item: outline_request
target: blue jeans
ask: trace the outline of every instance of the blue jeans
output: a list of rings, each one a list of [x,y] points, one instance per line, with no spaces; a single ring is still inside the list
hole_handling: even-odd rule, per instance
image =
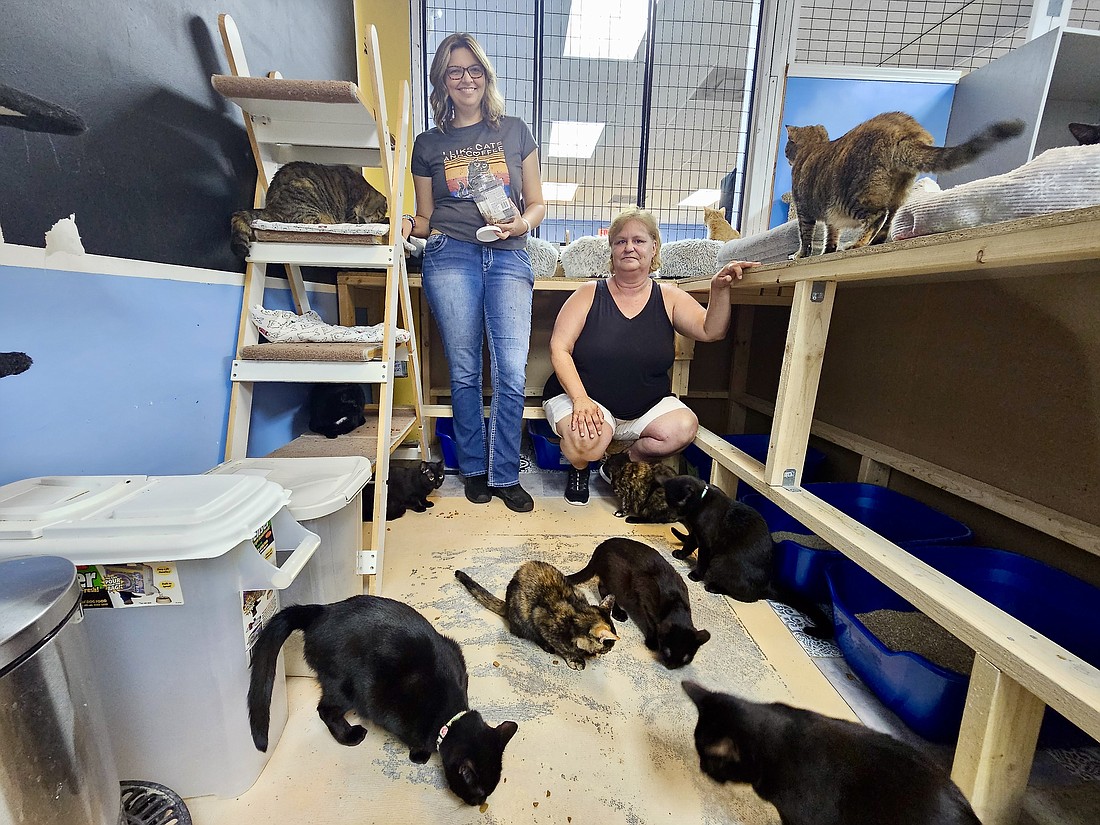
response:
[[[422,286],[439,328],[449,368],[456,450],[460,471],[464,477],[487,474],[489,486],[504,487],[519,484],[519,458],[527,358],[529,347],[534,276],[526,249],[502,250],[437,234],[430,235],[423,255]],[[487,433],[483,411],[483,342],[487,338],[493,391]]]

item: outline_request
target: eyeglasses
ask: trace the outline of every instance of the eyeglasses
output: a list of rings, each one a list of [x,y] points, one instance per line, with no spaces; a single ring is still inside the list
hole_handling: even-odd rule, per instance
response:
[[[485,73],[484,67],[476,64],[466,67],[453,66],[446,68],[445,75],[449,80],[456,81],[461,80],[464,74],[468,74],[470,78],[475,80],[483,77]]]

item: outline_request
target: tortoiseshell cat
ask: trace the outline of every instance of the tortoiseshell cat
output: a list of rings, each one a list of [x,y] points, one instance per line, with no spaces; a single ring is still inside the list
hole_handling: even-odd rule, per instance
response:
[[[247,256],[249,243],[255,238],[250,223],[257,219],[275,222],[302,223],[380,223],[385,221],[387,206],[386,197],[367,182],[361,172],[345,165],[328,165],[299,161],[286,164],[277,170],[270,183],[263,208],[238,211],[231,216],[231,247],[237,255]]]
[[[689,664],[699,648],[711,638],[708,630],[697,630],[693,625],[687,586],[683,579],[656,549],[633,539],[619,537],[606,540],[597,546],[590,560],[583,569],[565,578],[571,584],[579,584],[599,576],[598,590],[601,597],[613,596],[615,600],[612,617],[620,621],[631,618],[643,634],[646,647],[657,652],[659,660],[666,668],[673,669]]]
[[[620,502],[620,507],[615,513],[616,517],[626,517],[627,523],[667,523],[679,520],[676,513],[669,508],[661,482],[676,475],[671,469],[662,463],[636,462],[630,461],[625,451],[608,457],[604,464],[604,469],[610,479],[613,491]]]
[[[1079,145],[1095,145],[1100,143],[1100,124],[1070,123],[1068,127],[1074,137],[1078,142]]]
[[[441,486],[445,478],[444,460],[435,461],[391,460],[389,467],[389,479],[387,487],[387,520],[401,518],[408,509],[420,513],[436,505],[426,497]],[[373,521],[374,484],[372,480],[365,488],[363,502],[363,521]]]
[[[469,805],[482,805],[500,781],[503,751],[519,726],[508,720],[493,728],[487,724],[476,710],[469,710],[467,669],[459,644],[441,634],[421,615],[407,604],[386,598],[362,595],[327,605],[314,604],[289,606],[277,613],[262,631],[253,650],[248,702],[250,724],[255,747],[267,751],[271,698],[280,648],[294,630],[303,630],[305,660],[318,676],[322,693],[317,713],[338,743],[353,747],[364,740],[367,730],[361,725],[350,725],[344,716],[350,711],[392,733],[409,748],[410,761],[425,764],[435,749],[439,751],[447,783],[453,792]]]
[[[505,619],[512,634],[532,641],[548,652],[561,656],[570,668],[582,671],[585,667],[586,659],[609,652],[618,639],[611,615],[614,604],[614,596],[605,597],[599,606],[591,605],[565,579],[561,571],[546,562],[533,560],[522,563],[507,587],[505,601],[496,597],[460,570],[455,570],[455,576],[480,604]]]
[[[686,679],[681,685],[698,709],[694,738],[702,772],[717,782],[749,783],[758,795],[775,806],[783,825],[962,825],[981,825],[968,802],[944,770],[918,750],[887,735],[857,724],[779,703],[763,704],[708,690]]]
[[[893,216],[905,200],[918,173],[953,170],[969,162],[998,143],[1020,134],[1025,126],[1021,120],[995,122],[964,143],[951,147],[933,147],[931,135],[911,116],[900,111],[877,115],[830,142],[825,126],[787,126],[788,140],[785,152],[792,168],[792,193],[800,230],[800,247],[794,258],[811,256],[814,226],[819,220],[827,225],[824,253],[835,253],[841,229],[852,226],[859,227],[863,234],[848,249],[886,241]]]

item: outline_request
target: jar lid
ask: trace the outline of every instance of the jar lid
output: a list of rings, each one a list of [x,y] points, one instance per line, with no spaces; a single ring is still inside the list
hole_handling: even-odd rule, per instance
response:
[[[54,556],[23,556],[0,561],[0,678],[12,666],[54,633],[66,620],[80,599],[81,590],[77,582],[76,568],[69,560]]]

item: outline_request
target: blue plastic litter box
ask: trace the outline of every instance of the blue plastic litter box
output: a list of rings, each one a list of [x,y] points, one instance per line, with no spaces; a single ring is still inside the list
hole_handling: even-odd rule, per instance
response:
[[[971,541],[972,531],[967,526],[917,500],[885,487],[865,483],[825,482],[804,485],[804,489],[896,544],[907,546],[930,544],[961,544]],[[828,602],[830,595],[824,571],[826,562],[840,554],[834,550],[814,549],[794,540],[784,540],[776,543],[775,560],[779,580],[786,586],[822,602]],[[764,516],[772,533],[812,534],[811,530],[762,494],[752,493],[741,499]]]
[[[884,704],[920,735],[935,742],[950,742],[957,739],[970,678],[938,666],[916,653],[890,651],[855,615],[880,610],[912,611],[914,607],[849,559],[840,556],[828,562],[826,574],[834,606],[837,643],[851,667]],[[1100,618],[1100,590],[1060,570],[1020,554],[996,548],[953,545],[927,545],[908,549],[912,554],[1094,666],[1100,666],[1100,636],[1094,632]],[[1047,747],[1078,747],[1097,743],[1058,713],[1048,708],[1040,734],[1040,744]]]
[[[770,438],[770,434],[730,434],[721,436],[724,440],[762,463],[766,463]],[[683,456],[697,471],[701,479],[709,481],[713,459],[695,444],[690,444],[683,450]],[[825,458],[825,454],[809,446],[806,454],[803,471],[803,483],[813,480]],[[755,491],[748,485],[739,480],[735,496],[739,499]]]
[[[445,468],[457,470],[459,466],[457,456],[457,448],[455,438],[453,419],[449,417],[436,419],[436,433],[443,456]],[[486,427],[488,423],[486,418]]]
[[[571,464],[563,455],[560,448],[560,439],[545,419],[532,419],[527,422],[528,433],[535,453],[535,461],[538,467],[548,470],[566,470],[570,468]],[[590,462],[590,468],[594,469],[599,466],[599,462]]]

